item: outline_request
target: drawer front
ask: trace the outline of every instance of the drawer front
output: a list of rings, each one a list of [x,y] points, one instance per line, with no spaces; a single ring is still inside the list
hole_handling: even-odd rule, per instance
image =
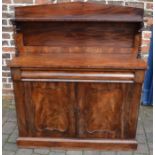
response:
[[[65,82],[86,82],[114,82],[123,83],[121,82],[128,83],[133,83],[135,78],[135,76],[134,72],[85,72],[78,72],[72,71],[74,72],[66,71],[22,71],[21,74],[21,80],[24,81],[47,81],[52,82],[56,81]]]

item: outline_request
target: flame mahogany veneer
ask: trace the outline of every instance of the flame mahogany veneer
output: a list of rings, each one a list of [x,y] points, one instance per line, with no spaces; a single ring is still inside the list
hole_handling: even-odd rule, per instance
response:
[[[19,133],[19,137],[16,143],[21,147],[47,147],[68,148],[118,150],[135,150],[137,147],[137,141],[135,140],[141,89],[144,77],[146,66],[145,62],[140,58],[141,52],[141,29],[143,25],[143,10],[136,8],[117,6],[113,6],[96,3],[73,2],[69,3],[54,4],[19,7],[15,7],[15,18],[13,21],[15,33],[16,47],[16,56],[10,64],[14,88]]]

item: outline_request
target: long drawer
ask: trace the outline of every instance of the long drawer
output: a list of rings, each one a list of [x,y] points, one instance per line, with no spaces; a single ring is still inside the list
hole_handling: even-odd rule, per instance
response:
[[[134,72],[78,72],[60,71],[21,71],[21,80],[24,81],[65,81],[82,82],[125,82],[130,83],[134,82],[135,76]]]

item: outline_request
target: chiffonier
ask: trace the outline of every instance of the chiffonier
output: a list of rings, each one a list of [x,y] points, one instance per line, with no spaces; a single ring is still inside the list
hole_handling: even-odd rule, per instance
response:
[[[141,91],[146,66],[145,62],[141,59],[141,31],[143,24],[143,10],[136,8],[105,5],[97,3],[81,2],[74,2],[70,3],[63,3],[42,5],[18,7],[15,8],[15,18],[13,22],[15,32],[16,50],[16,55],[10,64],[14,88],[19,134],[17,144],[22,147],[46,147],[69,148],[83,148],[114,150],[133,150],[137,148],[136,134],[137,122]]]

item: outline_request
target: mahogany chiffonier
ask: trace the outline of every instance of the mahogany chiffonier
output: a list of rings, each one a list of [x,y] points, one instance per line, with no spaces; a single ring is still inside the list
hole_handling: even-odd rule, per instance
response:
[[[15,32],[16,48],[16,56],[10,64],[14,88],[19,133],[19,137],[17,140],[17,144],[22,147],[46,147],[69,148],[84,148],[114,150],[133,150],[137,148],[136,134],[137,122],[141,91],[146,65],[140,56],[141,36],[141,29],[143,25],[143,10],[136,8],[117,6],[112,6],[95,3],[74,2],[72,3],[63,3],[33,6],[15,7],[15,18],[13,22]]]

